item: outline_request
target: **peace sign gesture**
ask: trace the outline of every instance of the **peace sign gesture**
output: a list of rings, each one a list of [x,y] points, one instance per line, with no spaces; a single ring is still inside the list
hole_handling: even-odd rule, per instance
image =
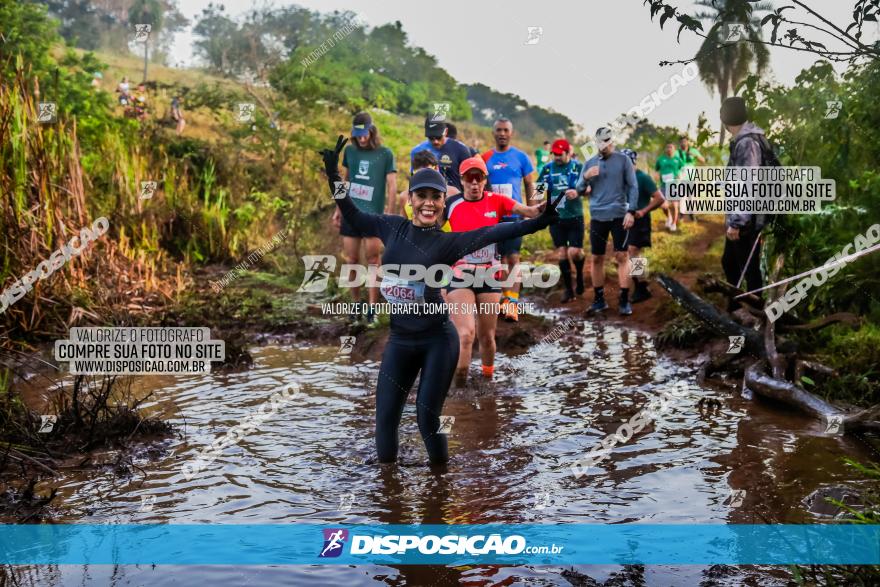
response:
[[[328,176],[331,170],[338,170],[339,155],[343,149],[348,140],[343,135],[339,135],[334,149],[324,149],[319,152],[323,160],[325,166],[325,170],[328,171]]]

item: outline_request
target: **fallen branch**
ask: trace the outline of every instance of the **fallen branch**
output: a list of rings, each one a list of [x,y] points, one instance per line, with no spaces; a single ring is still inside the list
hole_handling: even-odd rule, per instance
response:
[[[38,460],[22,452],[10,448],[9,452],[9,456],[19,461],[26,460],[35,464],[45,470],[51,474],[56,477],[61,476],[58,472],[52,469]]]
[[[730,298],[733,298],[746,292],[738,287],[711,276],[703,276],[697,279],[698,284],[702,287],[703,291],[709,293],[721,293]],[[754,294],[749,294],[736,301],[738,301],[756,310],[762,315],[765,304],[764,300]]]
[[[843,410],[810,393],[790,382],[769,376],[764,371],[764,366],[759,362],[755,362],[746,369],[744,377],[744,383],[748,388],[762,396],[767,397],[797,408],[806,413],[819,419],[826,420],[830,417],[843,414]]]
[[[790,330],[799,331],[818,330],[835,323],[846,323],[852,325],[858,325],[862,321],[861,317],[851,313],[842,312],[826,316],[806,324],[781,324],[779,329],[788,331]]]
[[[745,350],[754,356],[766,359],[766,351],[761,334],[753,330],[744,327],[716,309],[715,306],[699,297],[673,278],[661,273],[656,279],[675,301],[702,323],[714,331],[724,336],[745,336]]]
[[[755,362],[745,370],[744,385],[761,396],[773,399],[794,407],[809,415],[826,422],[833,416],[843,416],[843,429],[844,433],[852,431],[880,431],[880,406],[857,411],[846,411],[812,394],[800,387],[790,382],[772,377],[765,373],[763,365],[759,362]]]

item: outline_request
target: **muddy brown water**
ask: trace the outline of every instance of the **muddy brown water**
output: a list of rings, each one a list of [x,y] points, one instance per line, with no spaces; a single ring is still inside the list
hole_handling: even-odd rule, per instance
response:
[[[692,368],[657,353],[650,335],[613,324],[579,321],[559,340],[517,362],[500,351],[495,382],[472,389],[453,390],[443,412],[456,418],[449,439],[451,460],[445,473],[426,468],[412,400],[405,410],[401,428],[401,465],[373,464],[374,389],[379,363],[345,357],[336,347],[266,346],[252,348],[254,367],[244,372],[183,377],[145,376],[135,379],[140,390],[155,392],[145,410],[175,423],[181,434],[160,444],[164,451],[134,461],[144,472],[121,478],[111,472],[71,471],[41,487],[59,487],[57,523],[311,523],[315,524],[632,523],[746,523],[827,521],[835,508],[809,506],[817,493],[860,490],[859,476],[840,461],[843,457],[878,458],[858,437],[825,435],[822,425],[778,407],[745,400],[727,390],[699,388]],[[7,578],[34,585],[374,585],[570,585],[559,566],[414,567],[410,566],[92,566],[7,567]],[[635,567],[579,566],[576,571],[616,585],[783,585],[788,581],[785,569],[765,567],[723,568],[690,565]],[[610,458],[579,480],[568,467],[651,398],[679,381],[687,382],[687,393],[641,433],[615,448]],[[208,469],[187,482],[180,467],[289,381],[301,383],[303,391],[260,428],[223,453]],[[696,407],[701,396],[720,400],[720,409],[708,411]],[[511,365],[526,365],[513,373]]]

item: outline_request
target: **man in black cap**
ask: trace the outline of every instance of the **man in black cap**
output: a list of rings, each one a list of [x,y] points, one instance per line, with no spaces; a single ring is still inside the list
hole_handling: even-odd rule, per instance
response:
[[[739,285],[743,276],[750,291],[764,286],[760,268],[761,245],[759,240],[760,232],[765,223],[765,216],[760,214],[726,214],[727,237],[722,258],[722,265],[727,281],[734,285]],[[765,159],[765,154],[773,152],[763,130],[748,120],[748,109],[742,97],[731,97],[723,101],[720,111],[721,120],[733,138],[730,147],[729,167],[761,167]],[[738,310],[739,304],[731,300],[729,311]]]
[[[427,116],[425,123],[425,135],[427,140],[414,147],[411,152],[411,159],[417,153],[424,150],[430,150],[438,160],[439,169],[446,179],[448,184],[456,187],[459,191],[463,191],[459,169],[461,162],[470,157],[470,149],[462,143],[448,138],[446,121],[435,120],[433,116]]]

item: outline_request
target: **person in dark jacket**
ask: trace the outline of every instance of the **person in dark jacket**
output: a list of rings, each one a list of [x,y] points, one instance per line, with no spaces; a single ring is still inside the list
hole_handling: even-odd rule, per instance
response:
[[[734,285],[739,285],[743,276],[749,291],[764,286],[760,268],[761,245],[759,241],[760,232],[764,224],[764,215],[734,213],[726,215],[725,223],[727,228],[725,245],[722,258],[722,265],[727,281]],[[762,165],[762,143],[766,143],[763,130],[749,120],[748,109],[742,97],[731,97],[723,101],[720,112],[721,120],[732,136],[728,166],[757,167]],[[729,310],[734,311],[740,306],[733,301]]]

